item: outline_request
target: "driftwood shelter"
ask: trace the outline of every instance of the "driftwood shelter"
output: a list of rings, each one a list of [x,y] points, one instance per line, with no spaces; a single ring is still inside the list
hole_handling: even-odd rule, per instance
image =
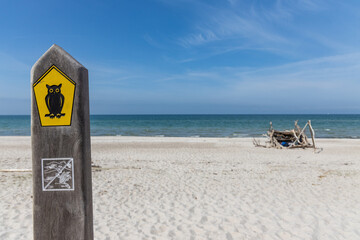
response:
[[[286,148],[315,148],[315,133],[312,127],[310,119],[302,129],[298,126],[298,121],[295,121],[294,129],[281,131],[273,129],[272,122],[270,122],[270,127],[266,135],[268,139],[265,146],[260,144],[260,142],[254,139],[253,143],[256,146],[269,147],[267,148],[274,147],[279,149]],[[312,139],[311,144],[309,141],[305,131],[308,126]]]

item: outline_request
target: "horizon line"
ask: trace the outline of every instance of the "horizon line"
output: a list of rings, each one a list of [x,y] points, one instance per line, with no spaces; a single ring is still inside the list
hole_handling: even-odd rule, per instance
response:
[[[360,115],[360,113],[153,113],[142,113],[126,114],[128,113],[121,114],[117,114],[107,113],[105,114],[90,114],[90,116],[131,116],[152,115]],[[31,116],[31,114],[0,114],[0,116]]]

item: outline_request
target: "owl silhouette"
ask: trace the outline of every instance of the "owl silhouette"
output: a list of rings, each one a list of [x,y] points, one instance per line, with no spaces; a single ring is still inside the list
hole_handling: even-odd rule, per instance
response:
[[[49,111],[49,114],[46,114],[45,117],[55,118],[61,118],[61,116],[65,116],[65,113],[61,113],[64,103],[65,98],[61,92],[61,88],[62,84],[58,84],[60,85],[50,85],[52,86],[46,85],[48,89],[48,93],[45,98],[46,105]]]

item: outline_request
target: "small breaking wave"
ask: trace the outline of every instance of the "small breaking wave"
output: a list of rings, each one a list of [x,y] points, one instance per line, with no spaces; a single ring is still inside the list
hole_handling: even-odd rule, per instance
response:
[[[229,136],[231,138],[242,138],[249,137],[249,134],[239,133],[234,133]]]

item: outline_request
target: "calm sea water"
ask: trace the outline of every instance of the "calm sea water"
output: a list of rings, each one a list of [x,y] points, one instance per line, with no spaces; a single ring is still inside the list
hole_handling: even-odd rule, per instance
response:
[[[316,133],[316,137],[323,138],[360,138],[360,115],[93,115],[91,118],[91,136],[143,136],[188,137],[258,137],[265,133],[269,127],[269,122],[272,121],[275,129],[281,130],[293,128],[295,120],[299,120],[300,128],[309,120],[311,120]],[[30,116],[0,116],[0,136],[30,136]]]

